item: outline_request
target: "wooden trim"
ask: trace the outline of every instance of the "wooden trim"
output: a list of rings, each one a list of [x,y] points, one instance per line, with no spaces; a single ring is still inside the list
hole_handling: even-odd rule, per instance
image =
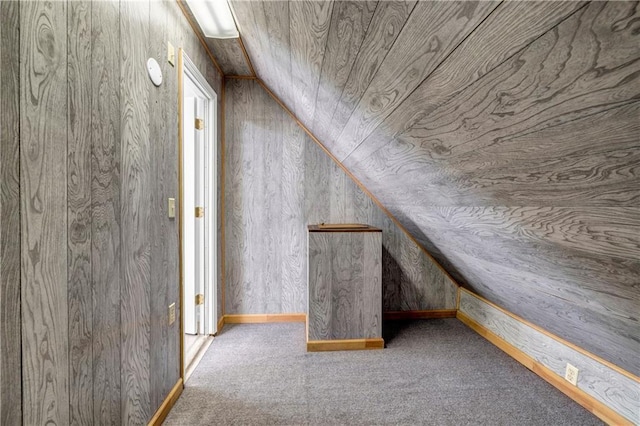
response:
[[[193,22],[182,1],[183,0],[176,0],[184,16],[202,45],[210,59],[212,63],[222,77],[224,77],[224,74],[222,70],[214,56],[210,50],[203,37],[198,26]]]
[[[302,313],[285,313],[281,314],[228,314],[224,315],[224,323],[228,324],[264,323],[293,322],[306,322],[306,314]]]
[[[570,348],[623,375],[636,382],[640,383],[640,377],[639,377],[604,359],[572,343],[567,341],[560,337],[512,313],[490,301],[463,287],[459,289],[487,304],[516,320],[549,337]]]
[[[253,77],[256,77],[256,73],[249,56],[247,52],[241,35],[237,39],[243,53],[248,66]]]
[[[150,426],[160,426],[166,418],[172,408],[180,396],[184,388],[183,379],[179,378],[177,382],[167,396],[160,406],[151,419],[148,424]]]
[[[308,225],[308,232],[324,233],[343,232],[382,232],[382,229],[374,227],[368,225],[358,224],[321,224],[317,225]]]
[[[226,75],[225,78],[228,79],[241,79],[252,80],[256,80],[258,79],[254,76],[236,75]]]
[[[177,68],[178,74],[178,169],[178,208],[179,216],[178,220],[179,252],[179,300],[180,304],[179,309],[179,331],[180,335],[179,342],[180,381],[184,379],[185,368],[184,363],[184,320],[183,315],[184,299],[183,284],[184,267],[183,238],[183,219],[184,215],[183,194],[183,160],[182,156],[183,138],[183,76],[184,72],[183,55],[183,49],[179,47],[178,52]]]
[[[524,352],[510,344],[462,312],[458,311],[457,318],[462,322],[519,362],[527,368],[552,385],[599,418],[605,422],[612,425],[633,425],[633,423],[579,388],[571,384],[548,368],[531,357]]]
[[[220,159],[220,207],[220,252],[219,256],[221,275],[220,273],[221,287],[220,297],[221,309],[221,317],[218,322],[218,332],[220,332],[224,324],[224,318],[226,303],[226,241],[225,218],[225,188],[226,168],[225,166],[226,160],[225,156],[226,142],[226,81],[223,77],[221,80],[221,99],[220,112],[221,116]]]
[[[452,309],[450,310],[424,310],[402,311],[388,311],[383,313],[383,318],[386,320],[405,320],[424,319],[447,318],[455,318],[458,310]]]
[[[371,338],[369,339],[355,339],[333,340],[317,340],[307,341],[307,352],[333,351],[354,350],[365,350],[384,349],[384,339],[380,338]]]
[[[216,335],[220,333],[221,332],[223,328],[225,323],[225,319],[224,314],[218,321],[217,327],[217,331]]]
[[[440,264],[413,236],[383,204],[355,177],[315,136],[286,106],[268,87],[259,77],[257,81],[263,88],[291,117],[304,132],[353,180],[353,181],[394,223],[400,229],[405,233],[407,237],[417,245],[421,250],[440,270],[452,283],[459,287],[460,285]]]

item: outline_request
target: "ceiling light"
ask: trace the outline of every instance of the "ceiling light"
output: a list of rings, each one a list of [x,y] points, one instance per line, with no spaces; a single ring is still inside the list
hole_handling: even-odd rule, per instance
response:
[[[226,39],[231,38],[238,38],[239,34],[230,8],[227,0],[187,0],[188,5],[199,25],[205,37],[212,38]]]

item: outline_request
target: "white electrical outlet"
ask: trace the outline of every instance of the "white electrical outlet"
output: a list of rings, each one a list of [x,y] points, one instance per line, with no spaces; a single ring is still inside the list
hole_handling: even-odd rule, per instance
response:
[[[169,325],[171,325],[175,322],[176,318],[176,314],[175,303],[171,303],[173,304],[169,305]]]
[[[168,198],[168,217],[171,218],[175,218],[175,198]]]
[[[566,366],[565,379],[575,386],[577,386],[578,375],[579,371],[578,368],[568,363],[567,364]]]

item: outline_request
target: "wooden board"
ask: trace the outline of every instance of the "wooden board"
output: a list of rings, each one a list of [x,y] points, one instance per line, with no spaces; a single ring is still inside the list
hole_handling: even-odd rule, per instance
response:
[[[384,340],[380,338],[376,339],[352,339],[330,340],[325,340],[307,341],[307,352],[330,351],[357,350],[361,350],[384,349]]]
[[[20,4],[20,78],[21,82],[20,123],[21,132],[20,145],[21,255],[22,270],[21,287],[22,313],[22,382],[23,424],[69,424],[69,353],[67,247],[68,236],[67,207],[67,173],[65,165],[67,160],[67,115],[68,109],[67,86],[67,3],[26,2]]]
[[[391,139],[409,128],[435,107],[490,72],[507,59],[584,6],[584,2],[525,2],[515,3],[507,2],[501,4],[491,15],[476,28],[471,36],[465,39],[413,92],[384,121],[384,127],[372,132],[350,156],[346,164],[351,164],[358,159],[364,158],[384,145]],[[508,31],[500,30],[508,27]]]
[[[303,313],[282,313],[278,314],[226,314],[224,317],[224,324],[237,324],[260,323],[298,322],[306,322],[307,315]]]
[[[333,109],[329,121],[319,123],[311,128],[322,142],[330,146],[334,143],[354,111],[358,103],[376,75],[386,56],[389,52],[396,40],[417,1],[379,1],[373,16],[346,83]],[[328,135],[324,132],[328,131]]]
[[[295,88],[291,83],[292,74],[291,51],[291,27],[289,19],[290,11],[290,2],[286,1],[270,1],[266,2],[260,2],[263,9],[264,17],[264,26],[267,36],[266,38],[262,37],[263,40],[261,48],[271,53],[268,61],[271,66],[271,70],[260,73],[272,86],[278,88],[278,93],[282,94],[284,103],[291,108],[294,106]],[[251,41],[255,38],[251,36]]]
[[[150,381],[149,385],[151,410],[161,405],[166,395],[171,391],[172,385],[168,378],[169,373],[168,345],[168,307],[170,303],[168,297],[168,284],[170,277],[168,266],[168,244],[170,240],[170,229],[173,221],[169,220],[167,211],[169,192],[166,187],[171,180],[171,164],[165,163],[165,157],[169,155],[175,143],[175,129],[171,124],[168,105],[177,103],[175,93],[168,92],[171,86],[167,80],[176,82],[175,69],[164,58],[166,54],[168,35],[170,28],[168,24],[168,8],[150,8],[149,18],[149,33],[154,35],[149,40],[149,56],[159,58],[160,69],[165,77],[160,87],[149,86],[149,117],[157,117],[155,124],[149,126],[150,149],[149,153],[150,165],[149,174],[151,178],[150,205],[150,238],[151,242],[150,255],[150,323],[158,325],[150,327],[149,356]]]
[[[177,67],[167,67],[164,99],[167,123],[162,164],[162,169],[169,172],[163,175],[164,182],[163,191],[164,202],[163,209],[167,207],[168,197],[174,198],[179,202],[178,173],[178,122],[171,117],[178,117],[178,71]],[[179,311],[179,282],[180,278],[179,261],[179,216],[180,212],[176,211],[176,218],[170,220],[164,210],[165,234],[163,238],[165,242],[165,257],[167,275],[165,279],[167,283],[165,305],[159,307],[158,319],[161,324],[168,324],[167,318],[168,306],[176,302],[177,315]],[[181,372],[179,363],[180,357],[180,325],[178,320],[167,328],[167,344],[164,349],[167,372],[164,397],[172,384],[179,381]],[[166,34],[167,40],[175,46],[180,46],[180,40],[184,37],[195,37],[190,31],[180,10],[174,2],[170,2],[167,12]],[[216,69],[211,63],[201,71],[210,71],[218,79],[209,78],[208,80],[214,89],[218,90],[220,77]],[[207,54],[201,51],[192,52],[194,57],[200,57]]]
[[[93,2],[91,6],[92,22],[92,59],[91,74],[95,82],[91,85],[92,140],[91,219],[91,270],[93,289],[93,332],[92,347],[93,369],[93,424],[116,424],[121,422],[121,332],[121,262],[121,235],[120,231],[121,213],[120,183],[121,179],[120,108],[120,75],[111,71],[120,67],[120,37],[119,5],[112,2]]]
[[[20,52],[19,29],[20,19],[19,2],[0,2],[0,37],[3,41],[0,47],[0,138],[1,142],[0,147],[0,280],[2,284],[0,291],[0,424],[22,424],[21,391],[21,327],[20,272],[21,244],[20,193],[20,69],[19,62]]]
[[[331,19],[330,28],[327,38],[324,60],[320,72],[320,78],[315,101],[314,114],[310,122],[315,134],[324,140],[330,128],[325,126],[331,118],[337,102],[339,98],[336,94],[341,93],[348,79],[375,11],[380,2],[366,0],[368,1],[341,1],[336,3]]]
[[[149,134],[149,100],[150,82],[145,68],[139,66],[149,56],[149,4],[123,1],[121,8],[120,32],[121,36],[121,62],[120,71],[122,160],[121,165],[121,200],[126,201],[122,203],[121,216],[121,265],[123,278],[121,285],[121,365],[122,418],[125,423],[141,424],[148,421],[155,410],[151,408],[150,336],[151,262],[152,239],[151,232],[151,193],[152,189],[151,162],[152,149]]]
[[[91,70],[91,2],[78,1],[69,3],[68,8],[68,112],[67,176],[69,176],[67,187],[68,255],[69,362],[69,373],[70,423],[75,424],[87,424],[93,422],[93,357],[92,350],[93,328],[93,304],[91,266],[91,249],[92,245],[91,224],[91,181],[92,177],[91,156],[91,127],[92,123],[91,98],[92,79]]]
[[[309,225],[308,228],[309,232],[372,232],[381,232],[381,229],[377,228],[364,224],[328,224],[323,223],[316,225]]]
[[[290,29],[290,41],[292,72],[292,83],[296,89],[295,95],[292,100],[294,113],[304,121],[311,122],[315,109],[316,96],[322,67],[334,4],[333,0],[320,2],[309,0],[305,0],[298,2],[290,2],[289,7]]]
[[[338,138],[340,143],[329,147],[339,160],[343,159],[369,135],[377,126],[384,119],[408,97],[411,93],[457,46],[461,42],[498,6],[498,2],[418,2],[391,50],[385,59]],[[429,23],[428,27],[423,27],[425,22]]]

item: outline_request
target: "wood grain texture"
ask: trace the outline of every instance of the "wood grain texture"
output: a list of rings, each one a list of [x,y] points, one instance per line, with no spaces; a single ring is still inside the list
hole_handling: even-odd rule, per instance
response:
[[[152,90],[144,65],[148,56],[166,58],[166,41],[170,36],[177,47],[187,45],[213,87],[220,87],[221,79],[175,1],[102,2],[2,2],[0,74],[2,146],[0,150],[2,180],[0,204],[0,273],[2,281],[2,318],[10,313],[17,321],[2,321],[0,422],[10,424],[146,424],[179,379],[178,326],[167,326],[166,311],[169,301],[177,302],[177,226],[166,216],[166,199],[177,192],[177,76],[174,69],[161,60],[166,82],[161,88]],[[20,336],[20,320],[28,329]],[[5,330],[11,330],[11,337],[5,339]],[[18,28],[25,32],[18,40]],[[7,232],[12,224],[20,228]],[[13,285],[4,285],[13,276]]]
[[[379,122],[385,118],[407,98],[411,93],[457,46],[461,42],[496,8],[498,2],[418,2],[391,50],[385,59],[338,138],[341,143],[329,147],[339,160],[343,159],[367,136],[373,131]],[[426,22],[430,24],[425,30],[422,24]]]
[[[307,316],[305,313],[285,313],[281,314],[230,314],[224,316],[224,324],[236,324],[259,323],[297,322],[306,322]]]
[[[121,37],[121,64],[120,68],[122,168],[121,199],[127,201],[121,205],[121,263],[122,273],[121,296],[121,361],[122,423],[141,424],[147,422],[155,410],[151,409],[150,368],[150,343],[151,253],[152,247],[151,224],[151,193],[152,189],[151,162],[152,149],[149,134],[149,121],[150,117],[149,94],[151,84],[145,69],[139,65],[145,63],[150,50],[149,33],[149,4],[144,2],[122,2],[121,7],[120,31]]]
[[[372,132],[346,160],[344,164],[352,164],[356,158],[364,158],[384,145],[391,139],[410,127],[439,105],[491,71],[514,54],[579,9],[584,6],[584,2],[524,2],[518,3],[506,2],[499,5],[493,13],[466,39],[413,92],[405,101],[401,103],[376,131]]]
[[[307,352],[333,351],[356,350],[365,350],[384,349],[384,340],[381,338],[373,338],[371,339],[352,339],[330,340],[325,340],[307,341]]]
[[[92,238],[91,233],[91,194],[92,190],[91,135],[92,118],[91,103],[92,90],[91,67],[91,2],[69,2],[67,23],[68,65],[67,87],[68,107],[67,181],[68,293],[69,327],[69,405],[70,424],[79,425],[92,423],[94,418],[93,407],[93,356],[92,352],[93,314],[91,263]]]
[[[167,198],[178,198],[179,191],[178,171],[176,166],[179,162],[178,157],[178,122],[173,118],[178,116],[178,88],[177,67],[167,67],[167,75],[164,101],[164,107],[166,111],[166,135],[164,141],[164,154],[162,162],[163,169],[168,172],[164,174],[164,208],[166,209]],[[179,235],[179,212],[176,212],[176,218],[171,220],[164,216],[166,233],[164,237],[167,275],[166,296],[165,306],[160,308],[158,316],[160,326],[167,324],[166,317],[168,306],[172,303],[179,304],[179,284],[180,276],[178,255],[180,246]],[[167,344],[164,349],[167,372],[167,378],[164,384],[166,390],[180,379],[180,325],[177,321],[167,328]],[[194,37],[175,2],[168,2],[167,7],[167,19],[166,28],[167,40],[175,46],[180,46],[180,41],[183,36]],[[209,71],[219,78],[218,73],[213,65],[209,64],[202,71]],[[207,53],[198,51],[193,53],[194,57],[199,57]],[[216,81],[209,79],[210,84],[216,89]]]
[[[21,249],[22,342],[23,424],[38,424],[65,425],[70,423],[69,408],[68,301],[67,288],[67,175],[65,166],[67,158],[67,5],[63,3],[26,2],[20,4],[20,27],[21,31],[20,58],[21,101],[20,105]]]
[[[259,74],[267,76],[271,83],[278,87],[278,92],[282,94],[284,102],[292,109],[295,96],[295,88],[291,83],[292,74],[291,51],[291,28],[289,20],[290,8],[290,3],[287,1],[271,1],[269,2],[261,2],[265,18],[264,22],[266,31],[268,44],[265,46],[263,43],[263,49],[268,47],[271,57],[270,62],[273,68],[272,70]]]
[[[521,132],[482,150],[467,153],[458,158],[435,160],[423,158],[420,169],[412,169],[407,160],[417,153],[409,142],[391,143],[353,168],[360,170],[375,165],[380,169],[381,161],[388,161],[407,171],[407,177],[429,180],[433,185],[394,195],[394,204],[413,204],[420,197],[438,198],[438,205],[526,205],[530,203],[541,206],[583,206],[604,207],[612,205],[636,206],[640,197],[639,178],[635,172],[640,147],[636,144],[640,126],[636,118],[640,112],[640,102],[633,102],[533,132]],[[379,173],[379,180],[396,172],[387,169]],[[586,127],[593,128],[589,138],[580,139]],[[381,186],[373,183],[372,191]]]
[[[205,38],[207,45],[218,62],[222,70],[225,75],[231,75],[250,76],[252,73],[240,44],[239,39],[219,39]]]
[[[91,97],[92,180],[91,185],[91,271],[93,291],[93,333],[92,338],[93,380],[93,424],[119,424],[121,420],[121,311],[120,306],[121,292],[121,236],[120,232],[121,214],[120,182],[121,178],[120,111],[120,75],[110,71],[120,68],[119,48],[120,44],[120,5],[115,2],[93,2],[91,6],[92,26],[91,75],[93,79]]]
[[[284,41],[286,37],[288,47],[289,22],[282,20],[283,16],[288,16],[289,10],[288,2],[275,1],[263,7],[262,2],[231,1],[230,4],[234,11],[236,17],[242,17],[242,22],[238,24],[241,29],[243,42],[256,73],[263,75],[273,84],[278,84],[282,76],[280,67],[290,65],[289,61],[281,62],[273,59],[277,51],[271,51],[281,45],[279,41]],[[281,23],[279,30],[272,32],[267,29],[267,10],[271,15],[273,21],[273,12],[278,14],[277,20]],[[281,30],[286,24],[286,34]],[[288,50],[278,50],[285,54]],[[290,70],[287,75],[290,76]]]
[[[20,275],[21,239],[20,198],[20,68],[19,64],[20,50],[20,4],[16,2],[0,2],[0,37],[3,41],[0,47],[0,138],[1,142],[0,147],[0,281],[2,285],[0,289],[0,424],[21,424],[22,420],[21,394],[22,390],[21,375],[21,324]]]
[[[313,127],[313,130],[324,143],[328,144],[332,141],[336,140],[340,132],[344,128],[361,98],[371,83],[384,59],[389,52],[415,5],[417,1],[383,1],[378,3],[376,10],[368,28],[364,39],[345,85],[330,116],[330,121],[322,123],[323,128],[328,128],[328,135],[318,126]]]
[[[345,222],[370,223],[383,229],[383,270],[384,308],[390,310],[413,309],[450,309],[455,307],[455,287],[419,248],[402,233],[325,153],[303,133],[293,120],[270,99],[266,98],[255,80],[227,80],[226,107],[226,180],[225,189],[226,205],[225,218],[226,240],[226,314],[294,312],[306,311],[306,228],[309,223],[340,223]],[[264,198],[257,204],[253,190],[272,193],[278,190],[281,208],[279,215],[269,217],[260,212],[269,210],[271,200]],[[268,168],[263,172],[255,171],[256,164],[266,168],[264,163],[253,161],[257,143],[262,143],[260,158],[266,155],[264,147],[274,151]],[[261,236],[274,223],[282,230],[280,240],[268,250],[264,248],[267,243]],[[266,262],[280,263],[281,276],[278,280],[266,279]],[[279,292],[281,306],[268,305],[262,297],[269,292]],[[262,265],[256,268],[251,263],[257,260]],[[271,138],[278,140],[277,145],[267,142]],[[252,258],[251,249],[261,256]],[[270,115],[263,116],[265,109]],[[263,188],[273,184],[274,188]],[[257,172],[262,178],[255,178]]]
[[[315,108],[315,103],[322,66],[325,54],[327,41],[334,4],[334,1],[320,1],[304,0],[289,3],[290,30],[290,41],[292,72],[292,83],[296,89],[295,96],[292,100],[294,113],[304,121],[311,122]]]
[[[347,4],[338,1],[334,6],[323,53],[308,47],[301,56],[292,35],[300,31],[310,38],[317,29],[305,24],[291,32],[289,59],[263,42],[257,74],[296,115],[401,223],[456,278],[495,301],[630,370],[640,371],[632,350],[637,343],[638,274],[640,253],[635,236],[640,232],[632,216],[638,206],[638,68],[640,53],[637,32],[638,3],[629,2],[602,3],[566,2],[508,2],[479,5],[483,8],[497,7],[483,19],[473,21],[473,14],[453,15],[441,21],[416,18],[442,8],[472,8],[474,4],[390,2],[378,4],[357,53],[346,82],[331,64],[340,62],[342,50],[329,49],[335,28],[349,24],[354,15],[339,19],[339,10]],[[332,168],[318,156],[305,170],[305,190],[316,194],[305,201],[313,222],[334,215],[348,219],[365,211],[357,200],[352,206],[342,204],[345,196],[357,196],[339,175],[328,174]],[[405,270],[399,265],[414,254],[410,244],[402,257],[388,245],[403,245],[390,232],[384,232],[384,277],[385,308],[419,310],[412,301],[434,297],[404,283],[422,275],[410,260],[411,269]],[[260,24],[262,33],[289,21],[292,29],[302,21],[301,6],[292,6],[288,14],[274,15]],[[274,58],[310,75],[304,82],[280,78]],[[439,31],[446,35],[435,43],[408,43]],[[297,95],[310,92],[318,80],[319,88],[313,106]],[[249,2],[247,17],[264,2]],[[246,43],[255,45],[256,32],[246,33]],[[331,110],[332,118],[327,122],[320,104]],[[240,28],[249,21],[240,13]],[[307,159],[315,156],[309,148],[304,154]],[[457,34],[447,33],[455,28],[465,28]],[[315,42],[322,45],[323,31]],[[307,111],[298,108],[303,101]]]
[[[177,282],[172,280],[168,266],[169,257],[168,246],[171,236],[170,230],[173,226],[172,221],[168,219],[167,209],[169,194],[167,186],[171,179],[171,166],[177,164],[165,162],[165,157],[169,156],[175,140],[172,136],[177,133],[171,124],[168,105],[176,103],[176,97],[169,92],[170,86],[166,81],[159,87],[149,86],[149,116],[158,119],[149,128],[150,154],[150,202],[152,207],[150,213],[150,238],[151,242],[150,265],[150,337],[149,341],[150,397],[151,410],[155,413],[155,407],[159,407],[173,386],[168,379],[169,371],[169,354],[163,349],[168,348],[167,310],[170,303],[168,297],[168,287]],[[158,8],[150,7],[149,24],[149,34],[154,34],[149,39],[149,56],[157,58],[164,76],[170,76],[174,68],[165,60],[169,29],[168,18],[168,8]]]
[[[534,359],[552,370],[557,376],[564,377],[566,363],[579,366],[580,372],[577,387],[584,391],[599,401],[610,407],[634,423],[640,422],[640,394],[637,381],[625,376],[592,358],[580,352],[508,315],[481,300],[468,291],[461,291],[460,311]]]
[[[329,32],[327,38],[326,48],[316,95],[314,113],[311,127],[317,136],[324,140],[329,129],[325,125],[330,119],[335,108],[335,104],[347,81],[374,13],[379,3],[375,1],[341,1],[336,3],[332,14]]]
[[[493,301],[632,372],[640,371],[634,352],[638,344],[636,311],[640,303],[637,284],[640,273],[637,212],[640,183],[637,171],[639,134],[637,69],[640,52],[630,21],[639,15],[636,3],[603,4],[598,2],[580,9],[460,92],[431,90],[424,111],[415,116],[415,124],[366,157],[360,148],[345,163],[374,194],[406,223],[453,275]]]
[[[180,377],[169,393],[150,421],[149,420],[149,425],[154,426],[161,426],[164,421],[175,404],[181,395],[184,389],[183,379]]]
[[[302,130],[279,108],[272,108],[279,112],[279,119],[282,135],[282,172],[281,177],[282,199],[282,229],[280,245],[282,252],[282,304],[281,311],[286,312],[292,312],[304,307],[306,303],[305,292],[299,290],[301,282],[306,282],[307,272],[307,261],[306,256],[301,256],[306,247],[306,236],[303,228],[298,226],[305,221],[306,214],[305,205],[305,140]]]

